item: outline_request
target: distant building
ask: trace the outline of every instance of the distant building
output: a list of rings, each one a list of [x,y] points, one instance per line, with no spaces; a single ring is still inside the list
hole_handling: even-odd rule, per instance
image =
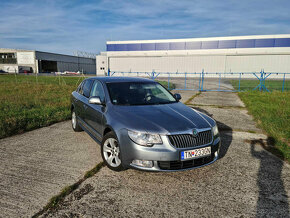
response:
[[[86,73],[96,73],[96,60],[93,58],[80,57],[68,55],[59,54],[37,51],[28,50],[10,49],[0,48],[0,70],[11,73],[20,73],[24,72],[31,73],[39,73],[62,72],[67,71],[76,72],[78,71]]]
[[[119,41],[108,41],[106,45],[107,47],[106,51],[97,56],[97,75],[106,73],[110,68],[110,71],[133,72],[186,72],[191,73],[204,71],[205,72],[260,72],[262,68],[266,72],[271,72],[290,73],[290,34],[284,35],[270,35],[248,36],[222,37],[179,39],[153,40]]]

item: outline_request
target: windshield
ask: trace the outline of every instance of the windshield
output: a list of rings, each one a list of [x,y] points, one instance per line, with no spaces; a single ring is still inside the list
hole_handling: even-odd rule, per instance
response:
[[[176,99],[172,96],[173,95],[169,92],[162,86],[158,83],[144,82],[122,82],[118,83],[107,83],[107,85],[111,100],[112,103],[116,105],[145,105],[162,104],[175,103]]]

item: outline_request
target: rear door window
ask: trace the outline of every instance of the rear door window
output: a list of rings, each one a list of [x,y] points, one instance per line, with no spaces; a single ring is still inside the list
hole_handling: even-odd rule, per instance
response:
[[[93,82],[92,80],[86,80],[85,82],[84,80],[84,85],[82,87],[83,91],[83,95],[88,98],[90,97],[90,92],[91,86]]]

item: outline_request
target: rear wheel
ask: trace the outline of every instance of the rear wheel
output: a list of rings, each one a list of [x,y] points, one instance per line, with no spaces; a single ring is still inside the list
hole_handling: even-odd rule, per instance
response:
[[[124,170],[123,166],[122,165],[120,148],[119,143],[117,138],[113,132],[108,132],[104,137],[102,141],[101,146],[102,157],[106,165],[112,170],[116,171],[120,171]]]
[[[72,110],[72,127],[75,132],[79,132],[83,131],[78,122],[76,114],[74,110]]]

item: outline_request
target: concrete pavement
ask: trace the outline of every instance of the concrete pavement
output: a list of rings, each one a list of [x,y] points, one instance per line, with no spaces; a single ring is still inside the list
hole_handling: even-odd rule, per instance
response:
[[[85,175],[85,172],[93,168],[100,159],[99,145],[96,143],[84,132],[76,133],[72,131],[70,121],[67,121],[29,132],[0,140],[0,217],[26,217],[31,216],[42,209],[48,202],[50,198],[59,193],[65,186],[72,184]]]
[[[200,110],[217,119],[221,131],[222,145],[220,159],[212,165],[193,170],[170,173],[153,173],[130,170],[117,173],[112,171],[105,167],[100,170],[96,175],[86,180],[80,187],[66,198],[56,209],[46,212],[43,217],[71,217],[75,216],[84,217],[110,217],[114,216],[125,217],[132,217],[136,216],[145,217],[233,217],[289,217],[290,173],[290,166],[262,148],[269,142],[267,136],[261,133],[262,131],[257,128],[252,118],[247,112],[243,104],[235,93],[212,93],[203,93],[195,98],[190,102],[191,106]],[[190,96],[190,92],[183,91],[182,95],[185,102],[185,96]]]
[[[171,173],[152,173],[130,170],[117,173],[104,167],[94,176],[84,181],[79,188],[66,197],[64,201],[56,209],[46,212],[41,216],[56,217],[70,217],[74,216],[89,217],[117,216],[124,217],[140,216],[145,217],[168,217],[183,216],[194,217],[201,216],[210,217],[214,216],[231,217],[241,216],[248,217],[289,217],[290,166],[262,148],[268,144],[268,139],[257,126],[238,97],[235,93],[206,92],[199,95],[189,102],[190,106],[207,114],[216,119],[222,136],[222,145],[220,159],[212,165],[193,170]],[[60,192],[65,186],[73,184],[81,178],[87,170],[91,169],[98,163],[102,161],[99,146],[85,132],[77,133],[73,132],[70,125],[70,121],[67,121],[19,135],[0,140],[0,217],[26,217],[34,215],[48,203],[49,199]],[[174,91],[182,94],[182,103],[186,101],[198,92],[186,91]]]

